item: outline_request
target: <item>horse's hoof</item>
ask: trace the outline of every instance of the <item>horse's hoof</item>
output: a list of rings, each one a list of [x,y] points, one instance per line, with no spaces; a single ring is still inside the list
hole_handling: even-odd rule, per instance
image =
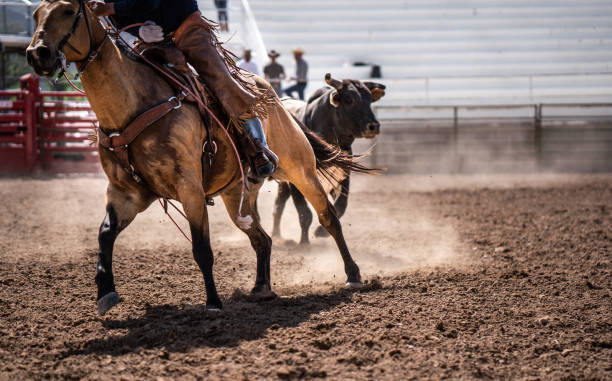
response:
[[[219,312],[222,310],[223,306],[222,302],[217,298],[211,298],[214,299],[218,299],[216,300],[208,300],[206,303],[206,310],[208,311],[215,312]]]
[[[271,290],[269,286],[264,286],[266,287],[257,288],[257,287],[252,290],[248,298],[251,301],[255,302],[271,300],[277,298],[277,295]]]
[[[314,233],[316,237],[327,237],[330,235],[328,231],[322,226],[319,226],[315,231],[315,233]]]
[[[207,306],[206,309],[207,312],[213,313],[218,314],[216,313],[221,313],[222,309],[217,307],[211,306]]]
[[[117,304],[120,300],[119,294],[113,291],[107,294],[101,298],[97,301],[99,315],[102,316],[109,310]]]
[[[364,284],[361,282],[347,282],[346,285],[347,288],[352,290],[356,290],[360,289],[364,287]]]

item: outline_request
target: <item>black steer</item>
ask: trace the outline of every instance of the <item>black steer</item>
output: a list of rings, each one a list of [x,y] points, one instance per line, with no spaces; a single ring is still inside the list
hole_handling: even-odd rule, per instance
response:
[[[284,99],[283,104],[292,115],[329,143],[338,146],[343,150],[352,154],[352,144],[356,138],[373,138],[380,133],[380,125],[371,108],[371,103],[379,100],[385,93],[385,86],[377,83],[346,79],[342,81],[334,80],[328,72],[325,77],[326,82],[329,86],[318,90],[305,102],[292,99]],[[280,236],[280,221],[287,200],[291,195],[298,212],[302,231],[300,244],[309,244],[308,234],[312,219],[312,214],[302,194],[292,184],[284,182],[279,184],[279,190],[275,203],[273,236]],[[350,179],[350,174],[340,183],[341,189],[329,192],[335,200],[334,206],[339,218],[345,213],[347,207]],[[327,236],[326,232],[319,226],[315,233],[316,236]]]

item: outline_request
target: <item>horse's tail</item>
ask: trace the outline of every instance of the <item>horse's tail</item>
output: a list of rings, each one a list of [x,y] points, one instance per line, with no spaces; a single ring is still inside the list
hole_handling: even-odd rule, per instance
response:
[[[294,120],[299,124],[313,149],[316,159],[316,166],[320,180],[324,180],[333,188],[338,187],[340,182],[351,172],[356,172],[375,175],[381,171],[385,171],[387,168],[371,168],[359,163],[359,160],[369,155],[353,155],[342,150],[338,147],[328,143],[319,136],[318,134],[311,130],[295,117]]]

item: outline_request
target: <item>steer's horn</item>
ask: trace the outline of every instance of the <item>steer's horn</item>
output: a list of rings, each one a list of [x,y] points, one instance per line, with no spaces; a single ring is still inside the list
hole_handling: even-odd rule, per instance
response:
[[[327,73],[325,76],[325,80],[328,85],[331,86],[337,90],[340,90],[343,84],[342,83],[342,82],[332,78],[330,73]]]

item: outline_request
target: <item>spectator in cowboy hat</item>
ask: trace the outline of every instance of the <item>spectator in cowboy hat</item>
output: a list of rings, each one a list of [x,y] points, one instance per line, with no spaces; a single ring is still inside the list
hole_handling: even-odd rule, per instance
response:
[[[259,70],[259,69],[256,63],[251,60],[252,58],[252,51],[249,49],[245,49],[244,52],[243,59],[238,63],[238,67],[251,73],[255,74],[259,76],[260,75]]]
[[[308,79],[308,66],[307,62],[303,58],[304,52],[301,48],[297,48],[293,50],[294,58],[296,62],[296,73],[295,77],[292,77],[291,80],[295,80],[296,84],[284,90],[284,93],[292,97],[294,92],[298,92],[299,99],[304,100],[304,91],[307,85]]]
[[[284,67],[280,64],[275,61],[281,55],[276,51],[271,49],[267,56],[270,58],[270,63],[264,67],[264,79],[266,79],[274,89],[278,96],[281,97],[282,93],[281,85],[282,81],[286,76],[284,71]]]

